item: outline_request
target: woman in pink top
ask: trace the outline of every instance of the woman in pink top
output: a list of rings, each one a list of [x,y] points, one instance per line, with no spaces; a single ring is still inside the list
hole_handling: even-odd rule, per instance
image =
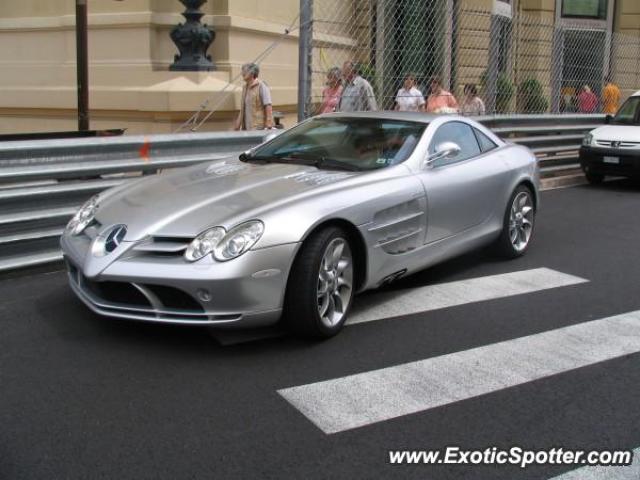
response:
[[[327,87],[322,91],[323,101],[320,109],[320,113],[329,113],[335,111],[341,96],[343,88],[340,82],[341,74],[341,69],[337,67],[332,67],[327,74]]]
[[[594,113],[598,105],[598,100],[597,96],[593,93],[588,85],[584,85],[581,90],[577,97],[578,108],[580,113]]]
[[[442,83],[440,77],[435,76],[430,79],[430,90],[431,92],[427,100],[426,111],[429,113],[456,113],[458,110],[458,104],[454,96],[450,92],[446,91],[442,88]]]

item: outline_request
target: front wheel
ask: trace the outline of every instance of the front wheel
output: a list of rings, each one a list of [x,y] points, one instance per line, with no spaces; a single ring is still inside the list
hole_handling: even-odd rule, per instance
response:
[[[284,320],[292,331],[305,337],[326,338],[333,336],[341,330],[345,322],[353,297],[354,264],[352,251],[348,237],[339,227],[329,227],[315,233],[305,241],[293,264],[287,286],[284,309]]]
[[[496,243],[496,248],[499,254],[507,258],[515,258],[524,254],[529,246],[533,232],[535,220],[535,206],[532,191],[527,187],[521,184],[511,195],[503,221],[503,228],[501,234]]]
[[[593,185],[597,185],[601,184],[604,180],[604,175],[602,174],[590,172],[585,172],[585,176],[588,182]]]

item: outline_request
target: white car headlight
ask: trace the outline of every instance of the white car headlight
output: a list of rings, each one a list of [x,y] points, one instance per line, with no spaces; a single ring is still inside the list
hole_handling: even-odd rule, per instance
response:
[[[98,208],[98,197],[94,196],[82,206],[68,223],[66,227],[66,232],[72,235],[80,235],[91,223],[94,220],[95,214]]]
[[[225,235],[225,230],[221,227],[214,227],[200,234],[190,243],[184,255],[186,260],[192,262],[200,259],[213,252],[213,251],[216,246]]]
[[[261,237],[264,231],[264,225],[261,221],[253,220],[242,224],[229,231],[214,249],[213,253],[216,260],[221,261],[225,261],[233,259],[241,255],[250,249]]]
[[[591,133],[587,133],[583,139],[582,144],[584,146],[591,146],[593,142],[593,136]]]

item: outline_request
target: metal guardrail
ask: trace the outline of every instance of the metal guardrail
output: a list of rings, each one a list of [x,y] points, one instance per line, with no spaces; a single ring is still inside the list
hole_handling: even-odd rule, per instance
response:
[[[59,261],[61,257],[58,245],[59,236],[68,220],[83,202],[94,194],[142,175],[155,173],[160,169],[179,167],[222,157],[243,151],[262,142],[271,132],[258,131],[254,132],[227,132],[142,136],[113,137],[9,142],[0,143],[0,272]],[[581,115],[563,116],[537,115],[483,117],[477,118],[506,140],[526,145],[538,154],[543,175],[555,175],[578,168],[577,154],[582,137],[586,131],[604,123],[604,115]]]

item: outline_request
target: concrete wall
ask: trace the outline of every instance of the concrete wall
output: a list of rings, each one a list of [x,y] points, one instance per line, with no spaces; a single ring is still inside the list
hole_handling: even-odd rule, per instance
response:
[[[640,89],[640,2],[636,0],[617,0],[614,16],[614,34],[612,40],[612,50],[614,54],[611,68],[615,82],[619,85],[624,96],[628,96]]]
[[[128,128],[130,134],[174,131],[207,98],[217,110],[205,129],[228,129],[239,106],[239,89],[228,85],[238,74],[242,64],[255,58],[277,39],[298,13],[299,0],[278,0],[277,5],[263,0],[211,0],[203,5],[204,22],[214,26],[218,35],[210,50],[219,69],[215,72],[169,73],[168,68],[177,50],[169,38],[171,28],[184,20],[180,13],[184,7],[176,0],[88,0],[90,30],[89,35],[91,128]],[[27,131],[72,130],[76,129],[75,12],[73,0],[0,1],[0,64],[3,74],[0,78],[0,133]],[[512,33],[511,56],[519,59],[510,66],[510,74],[516,84],[528,78],[538,78],[550,97],[553,56],[552,40],[556,0],[514,0],[514,13],[529,21],[515,23]],[[457,31],[456,84],[479,83],[489,61],[488,56],[490,20],[486,13],[492,10],[493,0],[465,0]],[[624,93],[629,94],[640,86],[640,0],[615,0],[612,70]],[[314,49],[314,94],[319,95],[323,80],[323,70],[348,58],[367,62],[371,53],[367,46],[369,16],[361,15],[362,29],[318,24],[314,26],[314,39],[318,48]],[[262,63],[261,77],[272,86],[274,108],[288,113],[285,123],[294,124],[297,98],[298,31],[294,30]],[[365,0],[316,0],[316,11],[362,12]]]
[[[219,70],[215,72],[169,72],[168,68],[177,50],[168,36],[171,28],[184,20],[180,13],[184,7],[176,0],[129,0],[125,1],[89,0],[90,97],[92,128],[127,127],[130,133],[170,132],[180,124],[207,98],[220,107],[208,128],[214,129],[227,128],[239,106],[239,89],[229,88],[227,83],[238,74],[242,64],[251,61],[275,41],[297,15],[298,0],[279,0],[277,9],[269,8],[269,3],[256,0],[210,1],[203,6],[204,22],[214,26],[217,36],[209,52],[214,58]],[[69,0],[32,0],[28,2],[0,2],[0,65],[4,74],[0,77],[0,132],[70,130],[76,129],[75,12],[74,2]],[[297,84],[297,32],[293,32],[263,63],[261,76],[271,85],[275,110],[295,111]]]

